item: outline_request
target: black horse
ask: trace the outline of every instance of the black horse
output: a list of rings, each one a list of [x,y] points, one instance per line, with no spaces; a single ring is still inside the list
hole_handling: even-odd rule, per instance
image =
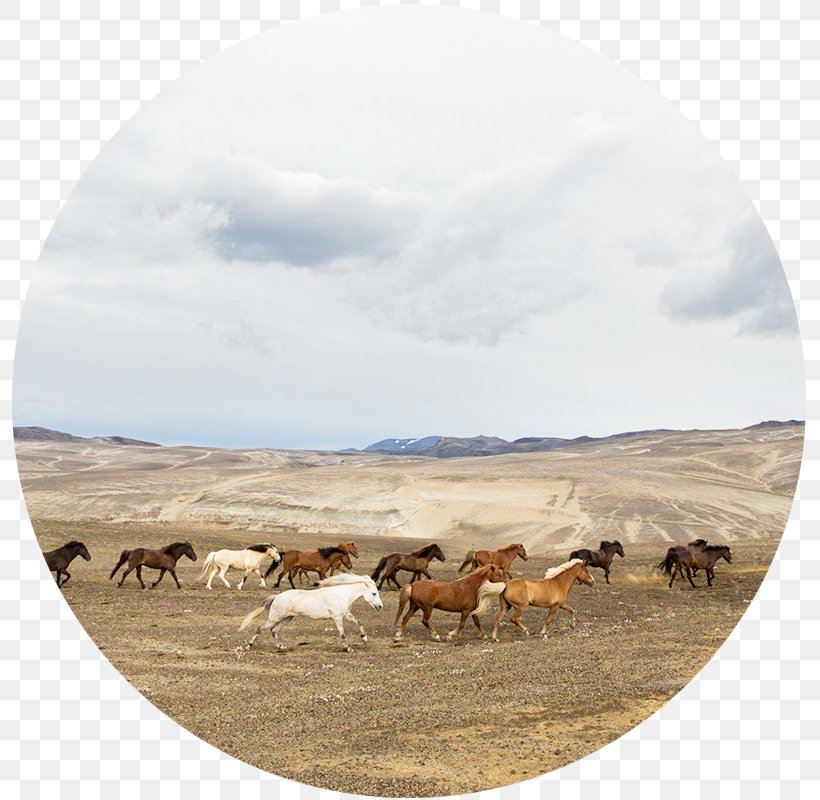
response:
[[[81,542],[73,540],[54,550],[43,553],[46,563],[50,572],[54,572],[58,587],[62,587],[67,583],[71,576],[67,569],[68,566],[75,557],[80,556],[87,561],[91,561],[91,557],[85,545]],[[65,580],[61,581],[61,575],[65,575]]]
[[[600,541],[600,549],[596,551],[592,551],[588,549],[582,549],[574,551],[570,554],[569,559],[580,558],[587,562],[588,567],[602,568],[605,572],[606,583],[610,583],[609,577],[610,573],[610,566],[616,552],[620,557],[624,557],[624,551],[620,542],[616,540],[612,542],[604,541]]]

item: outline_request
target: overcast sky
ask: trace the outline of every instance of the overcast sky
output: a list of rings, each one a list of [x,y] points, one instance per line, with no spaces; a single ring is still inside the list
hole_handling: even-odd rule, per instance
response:
[[[581,46],[534,27],[477,12],[405,6],[325,15],[269,32],[213,58],[146,105],[87,170],[53,229],[24,308],[15,365],[14,424],[42,425],[83,435],[121,434],[172,444],[301,448],[362,447],[380,438],[437,435],[559,436],[598,435],[649,428],[741,427],[766,419],[804,417],[801,349],[795,313],[778,256],[753,206],[716,151],[675,108],[623,70]]]

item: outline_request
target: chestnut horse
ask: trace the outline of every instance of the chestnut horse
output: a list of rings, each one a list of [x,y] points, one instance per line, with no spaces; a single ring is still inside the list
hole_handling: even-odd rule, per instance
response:
[[[50,572],[55,572],[57,584],[60,588],[66,584],[71,576],[67,569],[72,560],[79,555],[86,561],[90,561],[91,557],[85,545],[81,542],[73,540],[56,549],[43,553],[47,565]],[[65,580],[61,582],[61,575],[65,575]]]
[[[700,539],[692,542],[687,546],[678,546],[670,547],[664,560],[658,565],[658,569],[671,576],[668,586],[671,588],[675,578],[685,572],[692,588],[697,588],[692,579],[692,571],[700,568],[705,569],[707,576],[707,585],[711,588],[714,577],[714,566],[721,557],[731,564],[732,559],[730,548],[724,545],[708,545],[705,540]]]
[[[505,579],[511,578],[510,565],[517,556],[528,561],[528,556],[522,543],[514,543],[495,551],[481,550],[468,552],[457,573],[461,573],[467,566],[472,570],[490,564],[494,564],[503,570]]]
[[[336,543],[334,546],[347,551],[349,555],[357,559],[359,558],[359,553],[354,541]],[[296,577],[301,582],[305,582],[308,578],[310,571],[300,568],[294,577]],[[341,564],[331,567],[329,574],[331,576],[342,571]]]
[[[434,558],[442,562],[446,560],[443,552],[436,543],[431,543],[409,554],[395,553],[382,557],[371,575],[371,579],[376,580],[383,569],[384,573],[378,585],[380,590],[385,581],[391,582],[399,589],[403,588],[395,576],[397,571],[402,570],[414,573],[410,582],[416,582],[423,574],[426,578],[431,579],[428,569],[429,563]]]
[[[508,581],[499,599],[500,609],[494,624],[492,639],[498,641],[498,628],[507,611],[512,608],[511,621],[528,636],[529,632],[519,618],[529,606],[550,608],[541,630],[542,637],[546,640],[548,626],[559,609],[563,609],[571,615],[570,625],[573,629],[577,623],[574,609],[565,602],[576,581],[592,586],[596,580],[588,573],[586,561],[576,558],[554,568],[547,570],[543,579],[537,580],[516,579]]]
[[[324,580],[332,568],[340,566],[340,565],[352,570],[352,564],[348,550],[341,547],[333,546],[306,551],[292,550],[286,551],[281,560],[281,571],[274,586],[277,589],[286,573],[292,588],[296,588],[293,582],[293,578],[300,570],[318,572],[320,580]],[[266,572],[264,578],[275,570],[276,564],[272,563]]]
[[[128,566],[117,586],[121,587],[126,577],[132,570],[136,569],[137,578],[142,588],[146,588],[141,576],[141,571],[143,566],[161,571],[156,581],[150,584],[150,588],[154,588],[162,579],[166,571],[170,573],[176,582],[177,588],[181,588],[181,583],[178,579],[175,571],[176,563],[181,556],[185,555],[193,561],[198,560],[190,542],[176,542],[166,546],[160,550],[149,550],[142,548],[123,551],[118,562],[108,578],[112,579],[121,566],[127,561]]]
[[[420,608],[423,614],[422,622],[436,641],[440,641],[440,637],[430,623],[431,612],[436,608],[446,611],[460,613],[461,617],[457,628],[447,634],[447,638],[451,639],[461,631],[468,617],[471,615],[481,637],[486,638],[481,626],[479,617],[488,607],[492,597],[497,596],[504,588],[503,570],[499,567],[491,564],[482,567],[459,579],[449,582],[442,582],[426,579],[413,583],[407,583],[402,587],[394,625],[398,624],[405,606],[409,601],[409,608],[396,632],[395,641],[399,643],[403,638],[406,624]]]
[[[610,566],[613,560],[615,553],[624,558],[624,551],[620,542],[616,540],[612,542],[604,541],[600,542],[599,550],[595,551],[584,549],[577,550],[572,552],[569,557],[571,559],[579,558],[587,561],[588,567],[602,568],[605,572],[606,583],[610,583],[609,577],[610,573]]]

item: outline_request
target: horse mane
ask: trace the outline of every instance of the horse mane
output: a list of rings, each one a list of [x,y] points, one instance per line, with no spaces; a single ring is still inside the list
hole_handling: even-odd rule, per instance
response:
[[[319,548],[318,551],[323,557],[327,558],[334,554],[340,554],[349,555],[348,551],[342,548],[335,546],[329,546],[331,547]]]
[[[352,573],[339,573],[339,574],[326,578],[318,582],[319,587],[326,587],[340,585],[347,585],[360,583],[367,585],[371,584],[375,585],[374,581],[369,576],[359,575]]]
[[[697,538],[697,539],[690,541],[687,546],[699,546],[703,547],[707,546],[707,540],[701,538]]]
[[[499,551],[504,551],[519,548],[524,546],[520,543],[514,543],[503,547],[499,548]]]
[[[418,549],[411,554],[417,557],[422,557],[427,556],[431,552],[439,546],[435,543],[431,543]]]
[[[86,546],[81,542],[76,540],[71,540],[62,545],[63,548],[76,547],[82,547]]]
[[[245,549],[256,552],[267,552],[268,549],[274,546],[271,544],[255,544],[246,547]]]
[[[713,552],[726,550],[730,550],[730,547],[726,545],[706,545],[702,550],[709,552]]]
[[[178,541],[161,548],[160,552],[165,553],[169,553],[173,550],[179,547],[189,546],[191,545],[187,542]]]
[[[544,573],[544,579],[551,579],[556,577],[572,567],[580,563],[583,563],[583,560],[579,558],[574,558],[558,566],[550,568]]]

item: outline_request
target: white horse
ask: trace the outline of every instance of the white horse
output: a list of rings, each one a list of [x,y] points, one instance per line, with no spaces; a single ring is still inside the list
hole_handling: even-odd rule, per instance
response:
[[[274,564],[280,561],[281,557],[276,547],[271,544],[255,544],[240,551],[228,550],[222,550],[209,553],[207,557],[201,574],[198,579],[202,580],[210,569],[211,571],[207,584],[208,590],[212,589],[212,580],[218,574],[224,585],[230,589],[230,583],[225,579],[225,574],[229,568],[244,570],[244,575],[237,587],[240,591],[246,579],[254,572],[260,577],[260,586],[267,589],[265,581],[260,571],[260,566],[265,557],[270,556]]]
[[[367,643],[367,634],[361,623],[350,611],[352,604],[362,596],[376,611],[384,608],[376,584],[371,578],[351,573],[342,573],[320,581],[316,590],[293,589],[267,598],[262,606],[248,614],[242,621],[239,630],[243,630],[267,612],[268,617],[247,643],[246,650],[250,649],[259,635],[266,630],[271,630],[277,649],[283,651],[278,635],[279,630],[299,615],[312,619],[333,619],[345,651],[350,653],[344,630],[343,619],[350,620],[358,626],[362,640]]]

